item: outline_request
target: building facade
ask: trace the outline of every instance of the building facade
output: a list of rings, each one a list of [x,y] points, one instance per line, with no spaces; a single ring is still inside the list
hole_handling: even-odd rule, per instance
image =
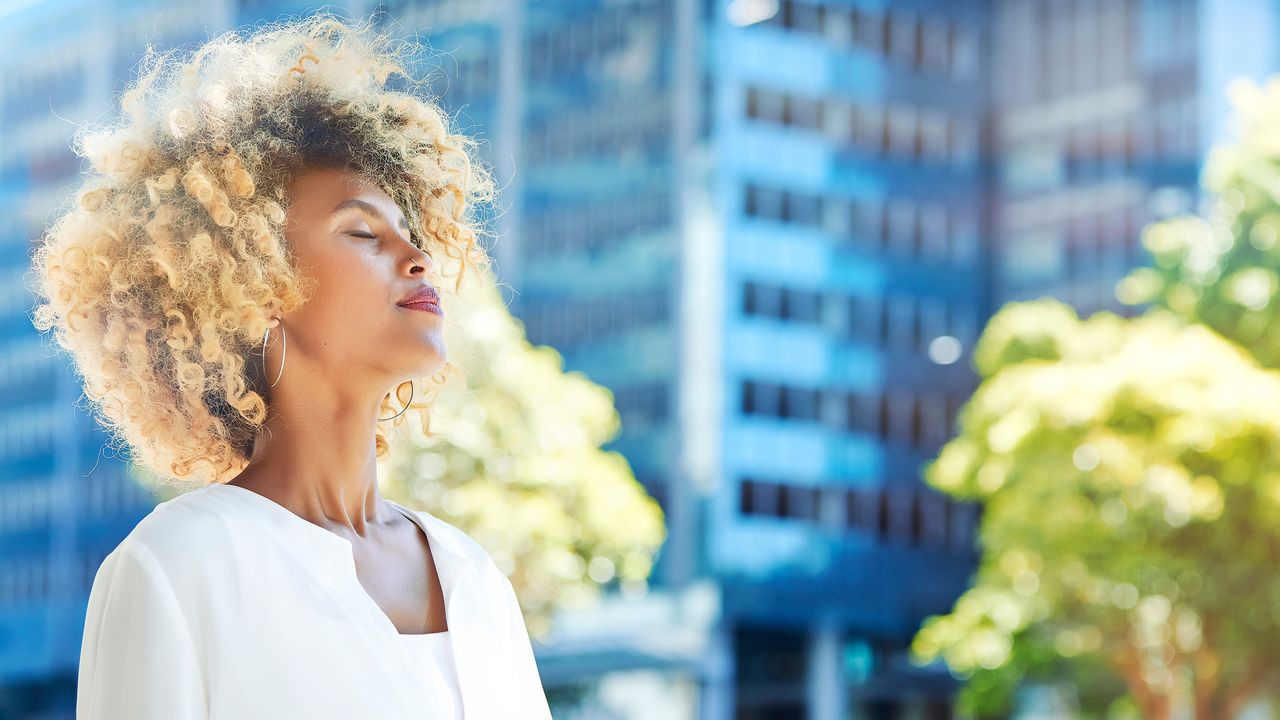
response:
[[[977,383],[968,358],[985,321],[1002,303],[1051,293],[1086,311],[1116,308],[1113,284],[1144,257],[1136,238],[1149,220],[1195,206],[1200,157],[1223,128],[1225,78],[1274,69],[1275,0],[830,0],[425,0],[346,4],[341,11],[429,41],[434,88],[462,129],[482,138],[481,154],[501,185],[494,266],[531,341],[559,349],[567,366],[612,389],[624,428],[609,447],[622,453],[666,513],[669,535],[644,596],[607,595],[597,610],[563,615],[534,649],[557,718],[946,718],[960,682],[942,666],[914,667],[906,650],[924,618],[948,612],[976,566],[977,507],[951,501],[923,484],[920,470],[954,432],[956,414]],[[0,162],[0,387],[7,400],[0,412],[0,717],[70,717],[86,595],[99,562],[153,505],[79,406],[77,379],[30,326],[25,274],[29,248],[81,169],[69,146],[73,123],[106,118],[147,41],[165,48],[197,43],[216,31],[311,10],[299,2],[90,3],[54,0],[0,11]]]

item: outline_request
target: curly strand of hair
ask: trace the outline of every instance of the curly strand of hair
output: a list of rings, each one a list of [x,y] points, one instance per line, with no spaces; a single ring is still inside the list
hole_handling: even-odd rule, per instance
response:
[[[315,64],[319,64],[320,60],[316,55],[311,44],[307,42],[306,47],[306,52],[301,56],[296,64],[287,72],[291,77],[293,73],[297,73],[299,78],[307,71],[303,64],[305,60],[312,60]]]
[[[205,160],[201,158],[195,158],[189,163],[187,172],[183,175],[183,185],[188,193],[199,200],[215,223],[220,226],[225,227],[234,224],[237,215],[230,207],[228,198],[225,192],[215,187],[205,169]]]

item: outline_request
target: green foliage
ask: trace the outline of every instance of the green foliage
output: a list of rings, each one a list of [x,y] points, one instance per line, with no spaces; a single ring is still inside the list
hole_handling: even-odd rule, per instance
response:
[[[1214,198],[1207,217],[1178,217],[1152,226],[1143,233],[1143,244],[1151,253],[1155,265],[1134,270],[1118,285],[1117,296],[1130,305],[1153,303],[1191,321],[1203,323],[1246,348],[1264,367],[1280,367],[1280,317],[1277,313],[1277,296],[1280,291],[1280,128],[1280,78],[1272,78],[1263,88],[1242,79],[1229,88],[1236,112],[1237,136],[1233,141],[1215,146],[1207,157],[1202,183]]]
[[[492,279],[465,283],[460,297],[444,293],[447,352],[466,377],[465,387],[445,386],[432,410],[431,438],[415,426],[394,442],[383,491],[408,505],[420,506],[461,528],[483,545],[511,578],[525,607],[530,634],[542,635],[555,608],[588,606],[598,600],[603,583],[618,582],[623,593],[644,593],[655,555],[667,535],[661,508],[635,479],[623,455],[599,447],[616,436],[621,424],[610,391],[577,372],[564,372],[561,356],[551,347],[529,345],[518,322],[509,314]]]
[[[1280,376],[1259,366],[1248,353],[1206,328],[1157,309],[1131,321],[1103,312],[1081,322],[1070,307],[1051,299],[1008,305],[992,319],[975,352],[975,362],[987,378],[962,411],[959,433],[924,470],[927,482],[952,496],[983,502],[984,512],[979,539],[984,554],[972,588],[959,599],[950,615],[928,618],[912,647],[921,663],[943,656],[952,670],[971,677],[961,707],[978,716],[1000,714],[1023,678],[1074,679],[1083,716],[1119,716],[1120,680],[1135,694],[1176,694],[1186,676],[1208,684],[1220,705],[1259,668],[1280,666],[1280,579],[1268,571],[1280,550]]]
[[[1212,149],[1202,181],[1213,201],[1205,217],[1179,217],[1154,225],[1142,237],[1155,262],[1130,273],[1116,289],[1124,303],[1153,306],[1132,322],[1106,312],[1081,321],[1070,307],[1051,299],[1008,305],[992,318],[974,352],[974,367],[985,380],[958,417],[958,434],[925,469],[926,482],[953,496],[982,503],[984,512],[979,539],[984,554],[973,585],[948,615],[928,618],[912,647],[921,663],[941,657],[968,681],[959,710],[975,717],[1002,717],[1019,687],[1039,680],[1071,686],[1082,717],[1167,718],[1183,703],[1195,718],[1231,718],[1251,699],[1270,696],[1280,661],[1280,584],[1268,570],[1280,555],[1280,374],[1280,318],[1276,313],[1280,279],[1280,79],[1261,87],[1240,81],[1230,91],[1236,106],[1237,139]]]

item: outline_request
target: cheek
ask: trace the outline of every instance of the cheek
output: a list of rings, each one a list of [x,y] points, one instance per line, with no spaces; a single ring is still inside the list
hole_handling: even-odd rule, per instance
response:
[[[325,308],[326,313],[349,314],[379,309],[392,303],[391,283],[375,254],[350,253],[334,253],[318,261],[311,271],[316,283],[315,297]]]

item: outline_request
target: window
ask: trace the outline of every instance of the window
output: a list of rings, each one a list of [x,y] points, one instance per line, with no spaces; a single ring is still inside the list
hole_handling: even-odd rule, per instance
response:
[[[789,192],[784,194],[781,220],[785,222],[791,222],[802,225],[815,226],[821,225],[822,219],[822,199],[819,195],[795,192]]]
[[[918,42],[921,68],[927,71],[948,72],[948,47],[949,21],[924,19],[921,23],[921,36]]]
[[[976,159],[978,141],[976,124],[970,120],[953,119],[950,128],[950,144],[951,164],[957,169],[968,169],[972,166]]]
[[[919,315],[921,332],[921,342],[919,348],[920,353],[926,351],[929,343],[935,338],[947,334],[947,304],[944,300],[934,297],[921,298]]]
[[[753,184],[749,184],[744,187],[744,215],[751,217],[817,227],[823,225],[824,200],[822,196],[815,194],[769,188]]]
[[[741,384],[743,414],[765,416],[783,419],[815,422],[821,419],[822,392],[818,389],[747,380]]]
[[[981,505],[972,503],[961,503],[948,499],[946,503],[948,538],[950,547],[959,550],[972,551],[974,547],[974,539],[973,534],[980,520],[981,510]]]
[[[787,114],[785,96],[781,93],[769,90],[752,87],[747,89],[747,106],[746,111],[749,118],[776,124],[783,124]]]
[[[924,533],[924,520],[922,515],[921,498],[919,492],[913,492],[910,497],[909,535],[911,544],[916,545],[920,544],[922,538]]]
[[[882,105],[855,105],[852,110],[853,135],[855,147],[861,152],[875,154],[883,152],[884,148],[885,122],[885,111]]]
[[[888,127],[886,152],[906,158],[911,157],[917,147],[918,119],[918,114],[914,107],[897,105],[888,108]]]
[[[955,77],[968,77],[975,71],[977,63],[977,52],[976,39],[970,30],[958,24],[952,24],[950,35],[950,65]],[[1062,57],[1065,55],[1059,55],[1055,57]]]
[[[747,515],[758,515],[775,516],[778,512],[780,489],[779,484],[764,482],[754,479],[744,478],[739,483],[740,501],[739,507],[742,514]]]
[[[877,531],[880,537],[889,537],[892,528],[891,521],[892,518],[891,513],[892,509],[890,501],[889,491],[886,489],[880,489],[877,494],[876,502],[877,506],[876,518],[877,524]]]
[[[822,217],[820,225],[823,232],[828,233],[831,237],[840,242],[845,241],[851,230],[850,222],[851,218],[851,205],[850,201],[834,198],[825,198],[822,203]]]
[[[646,383],[614,389],[615,405],[620,415],[623,428],[633,430],[650,427],[666,419],[668,415],[668,389],[665,383]]]
[[[809,291],[768,285],[748,280],[743,286],[743,313],[747,316],[758,316],[809,324],[821,324],[821,294],[816,291]]]
[[[847,412],[847,428],[852,431],[873,435],[879,435],[879,400],[876,394],[858,391],[853,391],[846,394]]]
[[[888,212],[889,231],[888,236],[888,246],[895,256],[902,257],[912,257],[916,233],[916,205],[909,201],[891,201]]]
[[[859,296],[855,295],[849,298],[849,305],[850,333],[851,338],[859,342],[880,345],[885,341],[883,317],[884,316],[882,299],[878,296],[872,295]]]
[[[768,123],[808,130],[822,130],[827,102],[820,98],[806,97],[753,87],[748,87],[745,92],[745,114],[747,118]]]
[[[886,235],[885,231],[886,219],[885,205],[881,201],[873,199],[855,200],[853,209],[855,214],[852,225],[858,238],[858,244],[871,251],[877,252],[883,247]]]
[[[851,509],[857,513],[849,517],[850,524],[854,529],[881,537],[886,537],[888,527],[887,523],[888,517],[885,490],[881,488],[866,488],[851,491]]]
[[[847,47],[850,43],[852,29],[850,15],[855,10],[838,5],[819,5],[821,32],[824,39],[839,47]]]
[[[823,6],[812,4],[812,2],[797,2],[787,3],[790,14],[788,28],[807,33],[816,34],[822,34]]]
[[[922,439],[924,447],[929,450],[937,449],[947,442],[951,435],[948,421],[947,402],[945,396],[937,393],[927,393],[921,397],[922,403],[921,407],[923,428],[923,435]]]
[[[916,545],[927,543],[936,547],[946,546],[949,533],[961,534],[962,528],[953,520],[962,514],[955,509],[965,510],[939,494],[921,488],[851,487],[765,480],[749,476],[738,479],[738,510],[743,515],[797,520],[825,527],[843,527],[846,531],[873,535],[879,538],[898,540]],[[968,546],[972,540],[964,535],[960,546]],[[973,529],[970,522],[962,531]]]
[[[820,129],[822,124],[823,104],[820,100],[789,96],[784,102],[783,109],[784,113],[783,124],[804,129]]]
[[[757,315],[769,317],[779,317],[782,303],[782,291],[779,287],[752,282],[748,282],[745,288],[746,299],[744,305],[744,310],[747,315]]]
[[[814,389],[794,387],[783,387],[781,394],[779,411],[778,415],[782,418],[809,421],[816,421],[820,419],[820,395],[818,390]]]
[[[782,319],[806,323],[817,323],[821,322],[820,311],[821,297],[817,292],[797,290],[784,290],[783,295],[783,307],[781,313]]]
[[[951,263],[958,265],[966,265],[975,259],[977,248],[977,238],[976,219],[972,211],[966,210],[956,210],[951,216],[951,224],[949,236],[951,241]]]
[[[947,430],[948,437],[957,427],[958,417],[963,406],[964,402],[959,396],[948,394],[943,397]]]
[[[947,232],[947,213],[946,208],[940,206],[932,205],[921,208],[919,221],[922,238],[921,256],[935,262],[945,262],[947,258],[948,241]]]
[[[753,185],[747,185],[745,196],[745,214],[749,217],[758,217],[770,219],[776,219],[782,216],[783,194],[780,190]]]
[[[855,8],[850,15],[851,30],[855,46],[867,51],[882,55],[884,46],[884,31],[883,16],[879,16],[866,10]]]
[[[812,522],[817,522],[819,506],[819,488],[812,487],[798,486],[788,484],[782,486],[782,491],[779,496],[778,517],[790,518]]]
[[[746,117],[749,119],[760,119],[760,115],[759,98],[760,92],[757,88],[751,87],[746,88]]]
[[[746,381],[742,383],[743,399],[743,413],[747,415],[761,415],[775,417],[780,415],[782,392],[781,386],[775,384],[752,381]]]
[[[948,137],[948,126],[949,118],[946,114],[931,112],[922,114],[920,121],[921,152],[919,154],[921,160],[942,164],[947,161]]]
[[[1065,226],[1066,235],[1064,245],[1065,272],[1068,278],[1077,279],[1091,275],[1090,269],[1091,261],[1089,246],[1092,239],[1087,237],[1081,219],[1077,217],[1068,221]]]
[[[890,36],[887,54],[894,60],[906,66],[912,66],[917,57],[917,30],[918,20],[914,14],[903,12],[890,12],[886,17],[886,23]]]
[[[958,339],[964,346],[968,346],[976,340],[977,333],[975,317],[976,313],[973,309],[953,306],[950,315],[950,324],[949,334]]]
[[[742,478],[739,483],[739,511],[744,515],[750,515],[794,519],[816,523],[819,519],[821,491],[819,487],[798,485],[760,480],[755,478]]]
[[[892,347],[902,350],[911,350],[911,336],[915,302],[913,297],[903,294],[895,294],[889,296],[887,304],[888,344]]]

